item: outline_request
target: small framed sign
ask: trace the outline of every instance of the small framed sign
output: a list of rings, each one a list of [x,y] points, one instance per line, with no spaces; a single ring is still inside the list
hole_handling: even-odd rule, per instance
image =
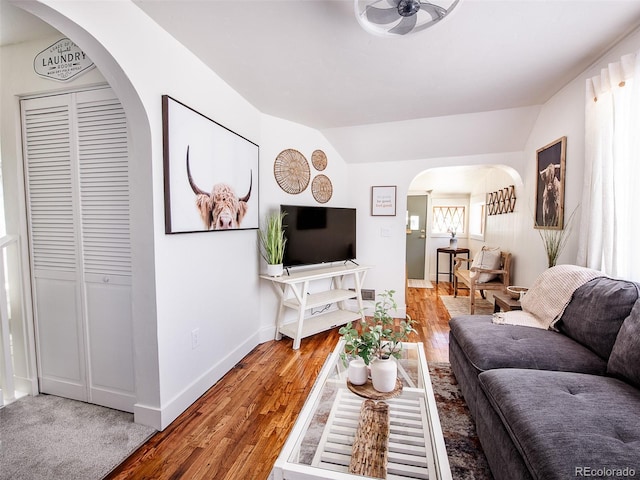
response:
[[[39,53],[34,59],[34,69],[36,74],[42,77],[63,82],[69,81],[77,76],[94,68],[95,64],[74,42],[67,38],[63,38]]]
[[[397,186],[372,186],[371,195],[371,216],[396,216],[396,194]]]

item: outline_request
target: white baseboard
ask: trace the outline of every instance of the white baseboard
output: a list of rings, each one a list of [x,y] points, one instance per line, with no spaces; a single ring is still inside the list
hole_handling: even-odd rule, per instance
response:
[[[159,431],[163,430],[227,373],[258,344],[259,336],[257,332],[234,350],[194,381],[190,385],[160,408],[146,406],[137,403],[134,407],[134,422],[153,427]]]

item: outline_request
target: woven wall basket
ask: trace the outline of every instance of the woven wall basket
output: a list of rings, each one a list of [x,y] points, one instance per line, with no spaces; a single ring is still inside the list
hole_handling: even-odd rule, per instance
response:
[[[313,180],[312,185],[312,190],[313,196],[317,202],[321,203],[325,203],[329,201],[332,197],[333,189],[332,184],[330,180],[326,175],[321,174],[316,176]]]
[[[312,164],[317,171],[322,171],[326,168],[327,164],[327,158],[325,153],[321,150],[315,150],[312,154]]]
[[[310,180],[310,169],[308,161],[299,151],[292,149],[288,149],[281,152],[276,158],[274,164],[274,176],[279,186],[286,192],[292,194],[299,194],[307,188]]]

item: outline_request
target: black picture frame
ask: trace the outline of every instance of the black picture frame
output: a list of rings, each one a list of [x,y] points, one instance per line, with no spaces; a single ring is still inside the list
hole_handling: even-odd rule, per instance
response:
[[[563,137],[537,150],[536,155],[536,179],[536,202],[534,228],[541,229],[551,229],[562,230],[564,226],[564,203],[567,136]]]
[[[166,234],[255,229],[259,228],[259,184],[258,180],[259,146],[193,109],[167,95],[162,95],[165,226]]]

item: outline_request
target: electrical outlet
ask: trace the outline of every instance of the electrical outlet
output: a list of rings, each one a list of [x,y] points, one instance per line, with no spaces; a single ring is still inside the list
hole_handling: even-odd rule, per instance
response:
[[[194,349],[198,347],[199,345],[199,328],[197,328],[191,331],[192,349]]]

